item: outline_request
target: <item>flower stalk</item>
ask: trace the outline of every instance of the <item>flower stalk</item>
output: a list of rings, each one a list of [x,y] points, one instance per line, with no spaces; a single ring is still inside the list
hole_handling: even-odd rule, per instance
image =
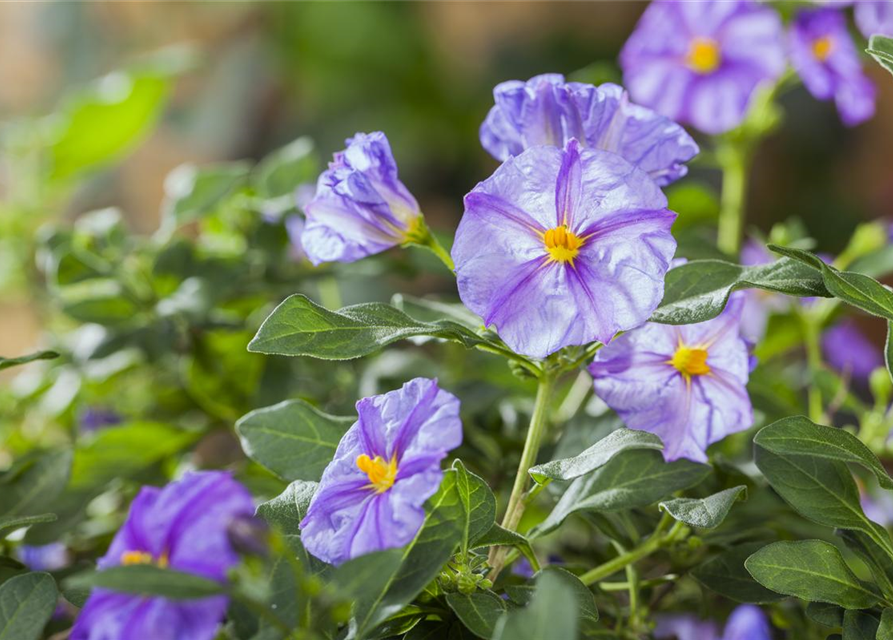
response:
[[[441,245],[425,222],[424,218],[420,216],[417,221],[415,226],[407,235],[404,245],[414,245],[427,249],[440,259],[443,264],[453,273],[455,270],[455,265],[448,251]]]
[[[717,156],[723,175],[717,239],[718,248],[729,256],[737,257],[740,251],[745,219],[747,180],[750,163],[750,155],[744,142],[729,142],[718,149]]]

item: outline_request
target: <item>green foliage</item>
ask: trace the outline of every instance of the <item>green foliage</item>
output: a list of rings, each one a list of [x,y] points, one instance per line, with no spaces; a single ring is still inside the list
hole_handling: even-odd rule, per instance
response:
[[[879,34],[871,35],[869,42],[869,46],[866,50],[879,64],[893,74],[893,38]]]
[[[46,350],[14,358],[6,358],[0,357],[0,370],[9,368],[21,365],[40,360],[51,360],[59,357],[58,352]]]
[[[38,640],[42,635],[43,629],[55,609],[57,601],[57,590],[54,580],[49,574],[36,572],[15,577],[0,585],[0,640]]]
[[[693,527],[712,529],[718,527],[729,513],[734,503],[740,500],[746,500],[747,492],[746,486],[740,485],[717,493],[702,499],[688,498],[679,498],[659,503],[659,507],[679,521]]]
[[[167,569],[151,565],[112,566],[104,570],[73,576],[66,582],[66,588],[73,589],[94,588],[109,589],[120,592],[138,594],[146,596],[162,596],[170,598],[187,600],[204,598],[221,594],[224,588],[218,583],[195,574]]]
[[[498,622],[492,636],[493,640],[535,640],[547,637],[556,640],[576,640],[579,621],[574,590],[564,578],[553,572],[543,572],[536,581],[536,590],[528,606],[521,610],[505,613]]]

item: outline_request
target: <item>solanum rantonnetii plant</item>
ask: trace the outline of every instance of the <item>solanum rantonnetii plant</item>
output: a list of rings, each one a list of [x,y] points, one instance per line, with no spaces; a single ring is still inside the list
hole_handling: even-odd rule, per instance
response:
[[[785,121],[775,98],[801,78],[817,99],[833,98],[848,125],[867,115],[872,100],[840,7],[799,8],[783,20],[774,7],[750,2],[690,3],[655,1],[622,52],[625,87],[568,82],[558,73],[501,83],[480,131],[481,145],[502,164],[468,193],[451,248],[429,226],[382,132],[355,134],[321,174],[309,139],[301,138],[260,161],[178,167],[167,180],[162,229],[150,239],[131,236],[117,211],[106,209],[42,231],[37,259],[60,332],[47,351],[0,361],[2,370],[44,360],[20,393],[14,417],[62,427],[52,439],[25,428],[3,446],[16,456],[0,479],[0,638],[34,639],[59,630],[75,639],[303,640],[322,638],[638,639],[888,638],[893,634],[893,547],[881,492],[893,491],[884,462],[890,460],[890,340],[886,360],[852,335],[853,309],[893,322],[893,293],[877,280],[890,272],[892,250],[883,224],[863,225],[838,257],[819,256],[795,222],[777,226],[765,241],[744,237],[748,167],[759,141]],[[665,188],[684,179],[701,146],[724,172],[716,245],[727,259],[685,260],[678,247]],[[362,277],[361,300],[379,298],[381,274],[427,270],[456,280],[451,298],[395,296],[392,301],[337,302]],[[884,62],[889,41],[875,36],[868,50]],[[394,249],[416,245],[429,249],[442,265],[411,252]],[[243,457],[226,449],[233,423]],[[866,2],[855,9],[860,27],[869,15]]]

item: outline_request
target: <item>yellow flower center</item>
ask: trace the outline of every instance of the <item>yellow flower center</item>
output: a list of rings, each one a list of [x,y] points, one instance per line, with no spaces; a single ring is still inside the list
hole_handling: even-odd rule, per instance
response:
[[[125,551],[121,556],[121,564],[125,566],[134,565],[144,565],[154,564],[165,569],[168,565],[168,559],[167,554],[163,554],[156,560],[149,552],[135,551]]]
[[[686,59],[687,65],[694,71],[700,74],[709,74],[715,71],[719,67],[721,60],[721,54],[719,44],[716,40],[708,37],[697,37],[692,40]]]
[[[580,247],[583,245],[584,241],[569,230],[563,225],[546,231],[543,237],[544,243],[549,253],[551,261],[558,262],[568,262],[573,263],[574,258],[578,255]]]
[[[815,58],[821,62],[823,62],[827,60],[834,48],[834,39],[830,36],[823,36],[813,41],[812,46],[812,51]]]
[[[370,482],[369,487],[373,489],[378,493],[383,493],[390,489],[393,485],[395,481],[397,473],[397,462],[396,455],[392,457],[390,461],[386,462],[381,456],[377,456],[373,459],[365,454],[363,454],[357,457],[356,464],[360,470],[366,473]]]
[[[711,370],[706,361],[708,356],[707,350],[703,348],[694,348],[680,344],[669,363],[681,373],[687,380],[693,376],[709,374]]]

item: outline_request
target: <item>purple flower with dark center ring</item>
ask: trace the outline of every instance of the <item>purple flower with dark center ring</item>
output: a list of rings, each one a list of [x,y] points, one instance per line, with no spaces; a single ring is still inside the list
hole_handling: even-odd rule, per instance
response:
[[[99,571],[117,565],[152,564],[198,575],[225,583],[228,570],[238,562],[238,556],[229,543],[227,529],[232,519],[253,515],[253,501],[247,490],[226,472],[208,471],[188,474],[162,488],[144,487],[133,501],[127,519],[113,540],[106,554],[98,562]],[[70,640],[184,640],[211,640],[228,606],[228,598],[223,595],[194,600],[175,600],[95,589],[77,619]]]
[[[821,340],[822,351],[826,362],[834,369],[841,373],[849,374],[853,378],[863,382],[867,381],[872,371],[877,368],[884,366],[884,359],[880,348],[871,342],[863,333],[856,322],[850,319],[845,319],[823,332]]]
[[[425,518],[424,504],[438,489],[444,476],[440,464],[449,451],[459,446],[462,440],[462,426],[459,414],[459,399],[439,388],[436,380],[417,378],[405,383],[401,389],[362,399],[357,404],[358,419],[340,441],[333,460],[325,470],[301,526],[303,545],[313,556],[335,565],[371,552],[405,546],[416,536]]]
[[[646,322],[663,297],[664,278],[677,244],[669,231],[676,214],[668,210],[665,196],[649,176],[613,152],[583,149],[572,139],[564,149],[548,146],[533,147],[507,160],[490,178],[480,183],[465,197],[465,213],[459,225],[452,251],[460,298],[467,307],[482,317],[486,326],[495,325],[501,338],[516,352],[540,359],[566,346],[610,341],[618,331],[629,330]]]
[[[771,640],[772,636],[767,617],[760,608],[754,605],[745,604],[737,607],[731,614],[721,635],[715,621],[703,621],[691,614],[658,615],[654,636],[658,640],[673,638],[677,640]]]
[[[624,72],[624,83],[634,100],[678,122],[690,124],[709,134],[718,134],[734,128],[742,122],[755,91],[762,83],[775,81],[786,67],[782,22],[776,12],[751,0],[728,0],[720,2],[689,2],[678,0],[654,0],[647,8],[621,53],[620,62]]]
[[[725,310],[717,318],[701,323],[677,326],[649,323],[620,337],[597,352],[589,371],[593,375],[596,394],[617,413],[629,428],[652,432],[660,437],[664,445],[663,455],[667,461],[685,458],[699,462],[707,462],[706,450],[709,445],[733,433],[749,428],[753,422],[752,405],[746,388],[750,367],[747,343],[740,336],[740,320],[744,297],[734,293]]]
[[[494,88],[495,103],[480,129],[481,144],[497,160],[504,161],[532,146],[545,145],[563,147],[572,139],[577,139],[583,147],[612,151],[646,172],[662,187],[687,174],[685,163],[698,153],[698,146],[685,130],[673,121],[646,108],[630,103],[627,92],[616,84],[605,83],[598,87],[590,84],[567,82],[561,74],[543,74],[524,82],[515,80],[501,83]]]
[[[858,124],[874,115],[875,89],[873,83],[863,72],[859,55],[849,33],[845,16],[842,11],[827,7],[800,11],[796,16],[790,30],[790,51],[791,61],[810,93],[819,100],[834,100],[842,121],[849,126]]]
[[[877,34],[893,37],[893,3],[888,0],[858,0],[855,4],[854,12],[856,24],[863,35],[867,38]]]
[[[352,262],[407,242],[423,223],[421,212],[415,199],[399,179],[397,168],[389,143],[384,133],[375,132],[369,134],[359,133],[346,141],[347,148],[336,154],[328,169],[319,176],[315,195],[304,208],[306,223],[301,238],[301,244],[309,259],[316,265],[326,262]]]
[[[33,546],[29,545],[23,545],[17,549],[17,553],[20,561],[33,571],[56,571],[69,565],[71,561],[71,557],[67,547],[62,543],[57,542],[44,545]]]

